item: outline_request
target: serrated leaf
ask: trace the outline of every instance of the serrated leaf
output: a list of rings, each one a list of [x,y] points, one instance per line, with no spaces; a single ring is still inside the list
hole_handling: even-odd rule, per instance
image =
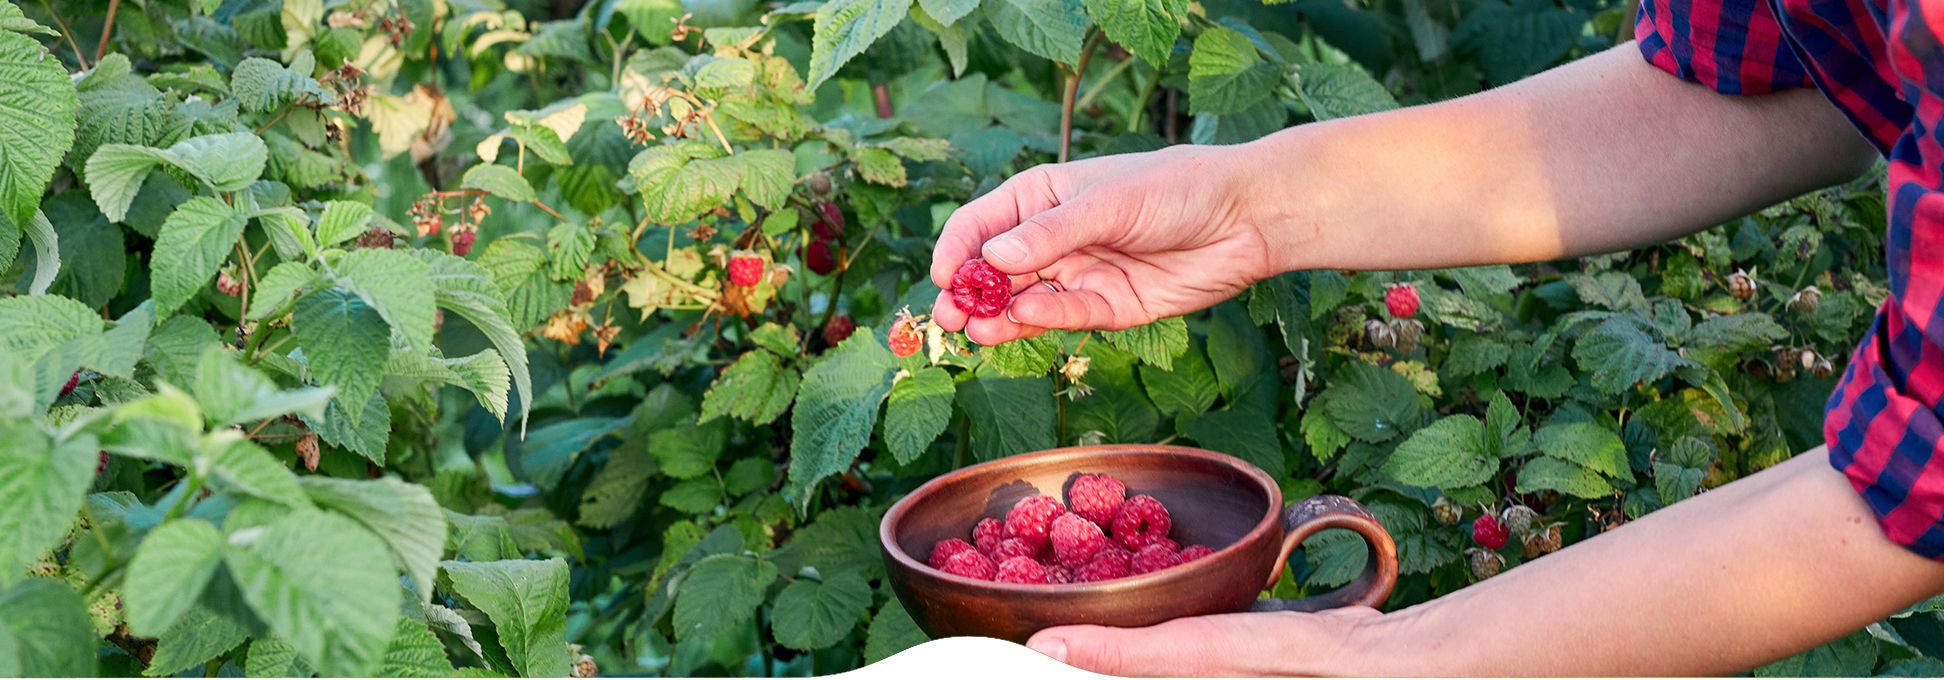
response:
[[[926,367],[895,384],[888,396],[883,425],[885,443],[900,464],[909,464],[917,460],[944,431],[949,422],[956,386],[949,373],[939,367]]]
[[[0,648],[7,652],[0,660],[0,666],[16,677],[90,677],[96,674],[99,641],[93,632],[86,603],[67,584],[48,578],[31,578],[10,587],[0,588]]]
[[[1534,445],[1544,454],[1573,462],[1583,467],[1611,477],[1629,476],[1626,448],[1619,435],[1599,424],[1590,422],[1582,422],[1560,425],[1548,425],[1537,430],[1532,437]]]
[[[741,176],[739,186],[744,195],[753,203],[766,209],[774,211],[783,209],[796,179],[796,158],[790,151],[779,149],[758,149],[741,152],[734,157],[740,162]]]
[[[1498,460],[1488,448],[1484,439],[1484,424],[1473,416],[1461,414],[1445,417],[1414,433],[1397,447],[1383,465],[1382,472],[1399,481],[1414,486],[1437,488],[1453,488],[1477,485],[1490,481],[1498,469]]]
[[[499,198],[521,202],[529,202],[538,199],[537,194],[529,182],[511,167],[492,164],[480,164],[467,171],[461,181],[461,188],[484,191]]]
[[[649,436],[654,458],[663,473],[678,479],[691,479],[711,473],[725,446],[728,433],[726,423],[714,422],[702,425],[687,424],[658,431]]]
[[[896,357],[885,348],[875,334],[860,328],[807,371],[800,386],[792,420],[790,485],[799,507],[807,505],[811,488],[824,477],[844,472],[868,442],[876,422],[879,405],[892,389],[892,378],[899,365]]]
[[[1733,360],[1743,353],[1763,349],[1788,337],[1788,331],[1766,313],[1744,313],[1713,317],[1694,325],[1680,336],[1680,344],[1692,351],[1692,357],[1703,364],[1716,365]]]
[[[1455,378],[1467,377],[1495,369],[1505,364],[1510,355],[1510,347],[1487,335],[1465,334],[1453,342],[1439,371],[1443,375]]]
[[[152,264],[150,285],[159,316],[168,316],[198,294],[216,274],[247,225],[247,217],[216,198],[196,197],[178,207],[165,221],[157,238]]]
[[[1222,114],[1240,113],[1270,95],[1279,77],[1278,69],[1261,57],[1254,42],[1240,32],[1226,27],[1217,26],[1205,29],[1195,40],[1189,59],[1189,89],[1193,113]]]
[[[152,637],[160,635],[177,622],[197,601],[220,565],[225,543],[224,537],[209,523],[199,519],[183,518],[164,523],[147,533],[129,564],[121,591],[130,631],[138,635]]]
[[[1385,442],[1416,426],[1422,416],[1415,386],[1406,378],[1390,370],[1358,361],[1344,364],[1335,375],[1326,393],[1329,397],[1322,407],[1338,429],[1357,439],[1372,443]]]
[[[1320,463],[1326,462],[1345,446],[1352,442],[1352,438],[1335,425],[1321,406],[1323,400],[1320,396],[1303,415],[1300,425],[1301,432],[1313,455]]]
[[[446,541],[447,527],[445,514],[427,488],[391,477],[368,480],[350,480],[316,476],[305,476],[299,480],[303,490],[315,505],[344,515],[359,523],[385,543],[395,567],[409,578],[421,600],[428,600],[432,595],[441,550]]]
[[[1152,365],[1144,365],[1139,368],[1140,377],[1147,394],[1162,415],[1172,418],[1188,415],[1198,415],[1208,410],[1220,395],[1216,377],[1199,351],[1189,351],[1174,359],[1171,370]]]
[[[1641,329],[1639,323],[1627,317],[1613,317],[1581,336],[1574,348],[1573,355],[1582,368],[1591,372],[1591,383],[1597,389],[1610,394],[1621,392],[1640,384],[1657,380],[1679,368],[1698,367],[1696,363],[1680,355]]]
[[[673,630],[677,640],[705,640],[734,629],[749,620],[763,601],[766,587],[778,577],[777,567],[769,562],[742,555],[714,555],[696,562],[683,579],[674,602]]]
[[[252,610],[279,637],[289,642],[312,666],[325,676],[362,676],[376,673],[398,614],[399,587],[383,542],[350,519],[317,510],[298,510],[268,523],[245,545],[232,544],[224,560],[239,592]]]
[[[577,523],[590,528],[603,529],[610,528],[625,520],[641,507],[646,493],[648,480],[660,470],[650,452],[647,439],[638,437],[626,440],[611,453],[607,461],[583,492],[580,501]]]
[[[1518,472],[1516,491],[1521,494],[1534,493],[1541,491],[1554,491],[1582,498],[1600,498],[1613,494],[1614,490],[1610,483],[1598,473],[1569,461],[1550,457],[1540,457],[1528,461]]]
[[[355,294],[338,287],[308,295],[297,302],[292,321],[292,328],[314,378],[320,385],[331,386],[349,403],[362,403],[375,393],[384,374],[385,365],[372,361],[373,357],[388,354],[390,350],[389,327],[381,315]]]
[[[297,655],[296,650],[287,643],[274,638],[260,638],[250,641],[244,664],[244,674],[249,677],[308,677],[315,672]]]
[[[1250,411],[1226,408],[1195,417],[1185,433],[1203,447],[1235,456],[1255,465],[1276,478],[1284,477],[1288,472],[1279,435],[1272,421]]]
[[[1297,66],[1290,76],[1297,94],[1316,120],[1321,121],[1342,118],[1395,109],[1400,105],[1385,87],[1356,64],[1306,63]]]
[[[866,665],[874,664],[905,650],[931,640],[918,626],[897,598],[891,598],[874,614],[866,635],[864,655]]]
[[[302,97],[310,97],[313,101],[329,104],[337,99],[308,74],[314,60],[302,56],[296,65],[306,67],[301,71],[267,59],[251,57],[239,62],[232,72],[229,88],[232,94],[244,110],[256,113],[268,112],[291,103]]]
[[[856,171],[859,177],[868,182],[889,187],[904,187],[907,183],[907,170],[902,161],[890,151],[882,148],[864,148],[856,151],[853,157]]]
[[[1171,370],[1174,358],[1186,351],[1189,345],[1188,331],[1185,319],[1178,317],[1168,317],[1151,323],[1120,331],[1107,331],[1100,334],[1101,338],[1117,348],[1134,354],[1141,362],[1159,367],[1164,370]]]
[[[992,460],[1016,454],[1052,448],[1057,445],[1053,438],[1055,410],[1051,381],[1045,377],[1027,378],[1006,378],[993,376],[966,381],[958,385],[957,402],[969,420],[972,452],[981,460]]]
[[[566,615],[569,604],[567,564],[556,558],[544,561],[512,560],[489,562],[444,562],[443,566],[455,592],[483,611],[492,622],[515,670],[525,677],[554,677],[567,675],[572,662],[567,653]]]
[[[351,201],[328,201],[320,216],[316,232],[316,240],[319,246],[328,247],[356,237],[366,232],[370,224],[373,212],[370,205]]]
[[[249,633],[231,617],[220,614],[198,603],[172,627],[158,638],[155,654],[143,674],[150,677],[164,677],[174,675],[194,666],[203,664],[245,642]]]
[[[30,223],[54,171],[73,142],[79,103],[73,82],[59,60],[34,39],[12,32],[0,32],[0,211],[14,224]]]
[[[451,311],[466,319],[488,339],[508,369],[512,384],[520,399],[522,422],[521,433],[525,433],[525,419],[533,401],[531,381],[524,344],[519,333],[509,321],[511,317],[502,298],[504,294],[484,266],[444,253],[426,250],[413,250],[414,255],[426,264],[435,293],[435,301],[438,307]],[[513,243],[509,240],[494,243]]]
[[[219,488],[234,490],[240,494],[295,507],[309,507],[310,503],[298,487],[295,476],[266,450],[249,440],[219,432],[208,436],[204,446],[206,459],[198,461],[197,468],[206,468]]]
[[[407,346],[418,352],[431,352],[432,340],[439,287],[430,280],[430,267],[424,259],[404,252],[382,249],[359,249],[344,253],[330,262],[338,286],[356,293],[390,325],[392,332],[403,338]]]
[[[329,388],[305,388],[294,390],[282,390],[257,370],[242,365],[231,352],[218,346],[206,346],[194,373],[193,392],[205,415],[213,425],[219,427],[279,416],[294,412],[310,417],[318,417],[333,393]]]
[[[700,418],[703,423],[725,415],[742,419],[756,425],[764,425],[774,420],[787,410],[797,392],[801,378],[795,368],[783,366],[777,355],[764,350],[753,350],[746,353],[720,375],[713,383],[704,397]]]
[[[821,582],[800,578],[782,590],[777,596],[771,612],[771,629],[778,643],[793,650],[808,651],[827,648],[847,638],[861,616],[867,612],[872,601],[872,589],[861,577],[853,573],[826,574]]]
[[[444,645],[426,624],[402,617],[397,622],[393,637],[386,647],[382,661],[380,677],[444,678],[456,676],[456,670],[447,656]]]
[[[1646,310],[1647,303],[1638,280],[1624,272],[1607,271],[1596,275],[1576,274],[1567,277],[1566,280],[1584,303],[1614,311]]]
[[[723,490],[720,483],[714,477],[699,477],[683,481],[661,493],[657,501],[662,505],[687,514],[708,514],[723,503]]]
[[[373,395],[360,409],[360,413],[354,418],[340,399],[330,399],[321,417],[310,415],[300,415],[307,428],[316,433],[327,443],[358,454],[381,466],[386,460],[385,449],[390,433],[390,407],[381,395]]]
[[[983,6],[988,10],[987,19],[1002,38],[1025,51],[1062,64],[1073,64],[1078,60],[1089,21],[1080,0],[996,0]]]
[[[0,587],[18,580],[28,562],[39,559],[63,539],[80,509],[95,472],[97,444],[89,434],[57,442],[25,420],[0,420],[0,440],[8,443],[0,448]]]
[[[1029,338],[1023,338],[992,346],[982,348],[980,353],[983,360],[1001,375],[1009,377],[1028,377],[1046,375],[1052,368],[1059,350],[1059,344],[1047,335]]]
[[[811,56],[806,75],[806,90],[815,90],[848,62],[859,55],[902,22],[911,4],[911,0],[834,0],[818,8],[814,25]]]
[[[1168,58],[1181,31],[1180,21],[1187,13],[1187,3],[1183,0],[1083,0],[1088,13],[1094,22],[1114,41],[1157,68],[1166,66]]]

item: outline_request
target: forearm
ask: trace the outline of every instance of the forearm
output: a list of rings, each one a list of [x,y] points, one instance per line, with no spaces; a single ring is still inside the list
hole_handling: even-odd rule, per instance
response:
[[[1399,269],[1533,261],[1619,250],[1668,240],[1809,190],[1851,179],[1873,162],[1874,152],[1817,92],[1806,89],[1755,97],[1725,96],[1677,79],[1644,62],[1630,43],[1504,87],[1447,102],[1293,128],[1237,148],[1236,170],[1255,206],[1253,220],[1280,253],[1286,270],[1322,268]]]
[[[1792,655],[1867,625],[1944,589],[1944,566],[1911,553],[1885,539],[1865,505],[1819,448],[1768,470],[1688,500],[1438,600],[1371,620],[1351,633],[1333,672],[1354,675],[1708,675],[1735,672]]]

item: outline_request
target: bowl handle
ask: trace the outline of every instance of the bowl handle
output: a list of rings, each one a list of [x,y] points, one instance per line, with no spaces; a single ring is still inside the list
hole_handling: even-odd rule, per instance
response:
[[[1308,537],[1321,530],[1332,528],[1348,529],[1361,535],[1368,547],[1368,556],[1363,572],[1352,582],[1331,592],[1300,599],[1262,599],[1255,602],[1251,611],[1318,611],[1349,606],[1378,607],[1388,598],[1397,581],[1399,570],[1395,543],[1386,530],[1366,508],[1350,498],[1332,495],[1320,495],[1289,505],[1283,512],[1285,535],[1281,548],[1265,588],[1274,588],[1292,552]]]

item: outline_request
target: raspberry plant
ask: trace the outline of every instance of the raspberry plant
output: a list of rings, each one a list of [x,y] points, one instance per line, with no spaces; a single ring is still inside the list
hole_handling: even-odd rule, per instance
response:
[[[1064,333],[983,348],[928,323],[930,241],[950,209],[1032,164],[1185,143],[1232,144],[1295,125],[1465,94],[1604,47],[1631,27],[1629,2],[1125,3],[1108,0],[831,0],[825,3],[451,2],[444,0],[85,0],[0,5],[0,211],[0,647],[0,675],[381,675],[798,674],[846,670],[924,640],[884,585],[874,529],[882,508],[929,477],[973,462],[1062,445],[1108,442],[1186,443],[1242,456],[1278,478],[1291,501],[1326,491],[1359,497],[1399,539],[1405,574],[1391,607],[1430,599],[1771,464],[1818,441],[1821,401],[1882,294],[1881,190],[1868,182],[1809,195],[1679,242],[1616,257],[1431,272],[1304,272],[1270,279],[1215,309],[1120,332]],[[1933,602],[1760,673],[1797,674],[1940,673],[1944,640]],[[1314,537],[1274,594],[1297,597],[1352,579],[1362,554],[1351,538]],[[1510,534],[1490,551],[1472,542],[1471,526],[1488,514]]]

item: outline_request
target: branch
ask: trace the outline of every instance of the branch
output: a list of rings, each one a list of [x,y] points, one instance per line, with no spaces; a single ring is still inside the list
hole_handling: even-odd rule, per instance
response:
[[[103,58],[109,43],[120,0],[110,0],[102,28],[100,40],[94,59],[97,63]]]
[[[1093,52],[1101,41],[1101,34],[1096,32],[1087,40],[1073,69],[1067,77],[1062,97],[1060,140],[1058,162],[1066,162],[1070,157],[1070,152],[1073,118],[1075,113],[1076,97],[1080,78],[1084,74]]]
[[[75,55],[77,61],[84,71],[92,68],[88,59],[82,51],[67,24],[47,0],[42,0],[42,4],[57,25]]]

